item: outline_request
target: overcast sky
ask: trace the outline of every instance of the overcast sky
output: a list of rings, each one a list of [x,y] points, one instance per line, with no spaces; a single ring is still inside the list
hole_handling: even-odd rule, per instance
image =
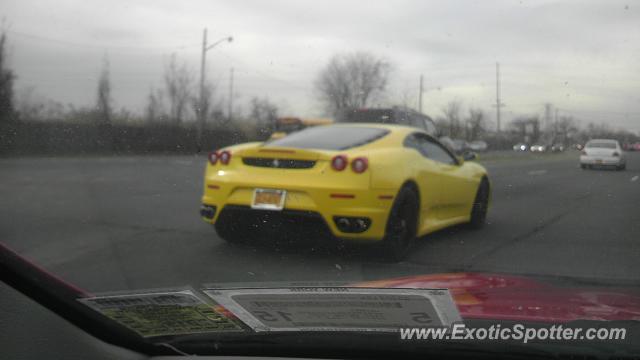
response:
[[[615,126],[640,132],[640,2],[630,1],[334,1],[170,1],[4,0],[0,8],[10,39],[11,65],[18,76],[17,85],[19,92],[32,87],[40,97],[81,106],[94,104],[98,76],[105,53],[110,61],[113,96],[116,106],[142,112],[150,88],[162,88],[162,73],[170,55],[174,52],[198,74],[202,28],[208,27],[210,42],[231,34],[235,40],[221,45],[208,52],[208,78],[217,85],[217,97],[227,99],[230,67],[235,69],[234,101],[242,106],[253,96],[268,97],[280,106],[283,114],[310,116],[322,115],[322,110],[314,96],[312,81],[333,54],[361,50],[372,52],[390,62],[393,68],[387,102],[416,106],[419,75],[424,74],[426,90],[423,99],[425,113],[440,116],[442,105],[459,98],[467,107],[481,107],[489,112],[492,122],[495,117],[495,62],[500,61],[505,119],[528,114],[543,114],[545,101],[559,107],[559,115],[571,114],[584,122],[607,122]]]

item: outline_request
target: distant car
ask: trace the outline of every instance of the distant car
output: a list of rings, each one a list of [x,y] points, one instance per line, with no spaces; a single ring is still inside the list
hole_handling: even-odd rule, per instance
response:
[[[448,136],[444,136],[439,138],[440,142],[448,148],[449,150],[457,155],[462,155],[470,151],[469,145],[467,142],[461,139],[452,139]]]
[[[443,136],[438,139],[442,145],[443,144],[446,147],[452,152],[454,152],[454,149],[455,145],[450,137],[446,136]]]
[[[530,149],[531,152],[546,152],[547,148],[547,146],[545,145],[539,144],[535,144],[531,146]]]
[[[640,151],[640,142],[635,142],[637,143],[633,143],[627,144],[626,149],[628,151]]]
[[[340,123],[366,123],[389,124],[394,124],[415,127],[423,130],[433,137],[436,133],[435,124],[431,118],[412,109],[405,107],[395,106],[388,108],[364,108],[343,110],[338,116],[336,120]]]
[[[470,142],[468,145],[469,149],[475,152],[482,152],[487,151],[488,147],[488,145],[485,141],[481,140],[477,140]]]
[[[580,164],[582,169],[591,168],[595,166],[612,166],[619,170],[623,170],[626,169],[626,157],[618,141],[613,139],[594,139],[587,142],[584,148],[581,152],[580,159]]]
[[[551,147],[551,151],[554,152],[563,152],[565,150],[564,145],[560,144],[553,144]]]
[[[454,152],[459,155],[464,153],[470,150],[469,144],[464,140],[460,139],[452,139]]]
[[[528,145],[524,143],[519,143],[515,145],[514,144],[513,149],[515,151],[527,151],[528,149]]]

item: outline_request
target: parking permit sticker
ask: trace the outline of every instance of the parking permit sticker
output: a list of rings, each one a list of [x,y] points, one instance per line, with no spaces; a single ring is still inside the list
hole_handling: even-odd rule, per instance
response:
[[[244,331],[240,326],[226,315],[221,307],[207,303],[201,299],[191,290],[182,290],[178,291],[156,292],[145,293],[108,295],[80,299],[78,300],[107,317],[114,320],[144,337],[151,337],[212,332]]]
[[[448,290],[350,288],[342,287],[322,287],[318,288],[239,289],[210,289],[203,292],[236,316],[255,331],[367,331],[394,332],[405,327],[430,327],[449,326],[455,322],[461,322],[461,318]]]

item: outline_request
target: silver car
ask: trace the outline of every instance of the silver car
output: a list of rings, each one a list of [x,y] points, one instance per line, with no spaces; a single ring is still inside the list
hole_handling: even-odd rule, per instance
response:
[[[613,139],[592,139],[586,143],[585,148],[581,151],[580,160],[580,164],[582,169],[590,168],[597,166],[612,166],[619,170],[624,170],[626,167],[626,157],[618,141]]]

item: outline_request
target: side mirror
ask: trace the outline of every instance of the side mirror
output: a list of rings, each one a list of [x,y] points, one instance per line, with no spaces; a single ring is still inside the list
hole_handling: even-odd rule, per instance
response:
[[[468,161],[472,161],[478,158],[476,153],[471,151],[466,151],[462,156],[463,160]]]

